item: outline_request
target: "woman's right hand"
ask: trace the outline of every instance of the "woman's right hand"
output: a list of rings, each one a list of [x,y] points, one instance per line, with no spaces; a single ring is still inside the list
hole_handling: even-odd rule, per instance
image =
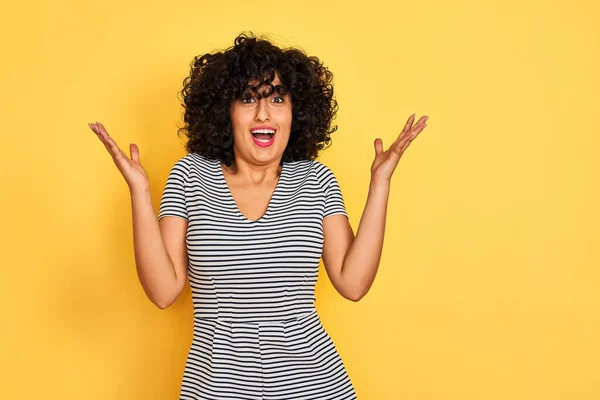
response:
[[[89,126],[103,143],[106,148],[112,157],[115,164],[125,179],[128,186],[131,192],[149,191],[149,180],[148,176],[140,162],[138,146],[134,144],[130,144],[130,153],[131,159],[120,149],[116,143],[108,133],[102,124],[97,122],[94,124],[88,124]]]

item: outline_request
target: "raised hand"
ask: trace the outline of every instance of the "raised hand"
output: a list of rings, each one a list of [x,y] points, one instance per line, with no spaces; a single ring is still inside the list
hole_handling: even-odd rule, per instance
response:
[[[130,144],[130,155],[131,159],[120,149],[116,143],[108,133],[102,124],[97,122],[88,124],[104,145],[112,157],[115,164],[125,179],[128,186],[131,192],[149,191],[149,180],[148,176],[140,162],[138,146],[134,144]]]
[[[401,157],[405,150],[414,139],[427,125],[426,123],[428,116],[421,117],[417,123],[413,125],[415,114],[412,114],[409,118],[404,128],[396,140],[387,151],[383,151],[383,144],[380,138],[375,139],[374,145],[376,154],[371,169],[371,181],[377,183],[389,183],[393,173]]]

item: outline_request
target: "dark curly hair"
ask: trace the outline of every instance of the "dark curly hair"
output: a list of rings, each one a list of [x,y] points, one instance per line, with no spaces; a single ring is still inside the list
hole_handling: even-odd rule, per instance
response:
[[[223,51],[196,56],[192,62],[190,75],[183,80],[184,87],[180,93],[185,110],[183,114],[184,127],[178,129],[178,135],[183,132],[189,139],[186,145],[187,151],[222,161],[225,165],[230,166],[234,162],[232,125],[229,112],[232,101],[247,95],[249,89],[255,92],[265,84],[281,94],[290,93],[292,104],[292,121],[289,141],[282,157],[282,162],[286,162],[316,158],[319,151],[329,146],[331,141],[330,134],[337,130],[337,126],[331,124],[338,110],[337,102],[333,97],[332,74],[317,57],[309,56],[302,50],[295,48],[280,49],[265,38],[258,38],[253,34],[241,33],[234,41],[234,46]],[[282,84],[275,86],[271,85],[276,72]],[[259,82],[253,86],[248,85],[253,79]]]

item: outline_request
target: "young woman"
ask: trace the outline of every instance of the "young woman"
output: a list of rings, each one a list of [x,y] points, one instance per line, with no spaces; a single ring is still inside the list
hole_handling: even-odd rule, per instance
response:
[[[295,48],[281,49],[267,40],[244,34],[237,37],[232,48],[195,58],[182,91],[185,127],[180,130],[188,136],[187,153],[172,166],[161,200],[158,217],[153,210],[148,177],[141,164],[138,147],[131,143],[129,159],[99,123],[89,125],[106,147],[129,186],[132,201],[135,259],[140,281],[151,302],[164,309],[177,299],[188,280],[192,290],[194,311],[194,335],[185,368],[180,399],[356,399],[356,395],[339,354],[322,325],[314,305],[314,292],[321,256],[332,285],[345,298],[357,302],[370,290],[381,257],[390,180],[401,156],[412,140],[425,128],[427,116],[415,123],[412,114],[396,141],[384,152],[381,139],[376,139],[368,197],[355,238],[338,183],[332,171],[314,158],[330,141],[337,104],[333,97],[332,74],[317,58]]]

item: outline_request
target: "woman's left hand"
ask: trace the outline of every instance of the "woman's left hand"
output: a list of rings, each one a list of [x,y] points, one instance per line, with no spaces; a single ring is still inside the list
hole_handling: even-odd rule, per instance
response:
[[[389,184],[393,173],[401,157],[405,150],[414,139],[427,125],[426,123],[428,116],[421,117],[417,123],[413,125],[415,114],[412,114],[409,118],[404,128],[396,140],[387,151],[383,151],[383,144],[380,138],[375,139],[374,145],[376,154],[371,169],[371,179],[372,183],[382,183]]]

